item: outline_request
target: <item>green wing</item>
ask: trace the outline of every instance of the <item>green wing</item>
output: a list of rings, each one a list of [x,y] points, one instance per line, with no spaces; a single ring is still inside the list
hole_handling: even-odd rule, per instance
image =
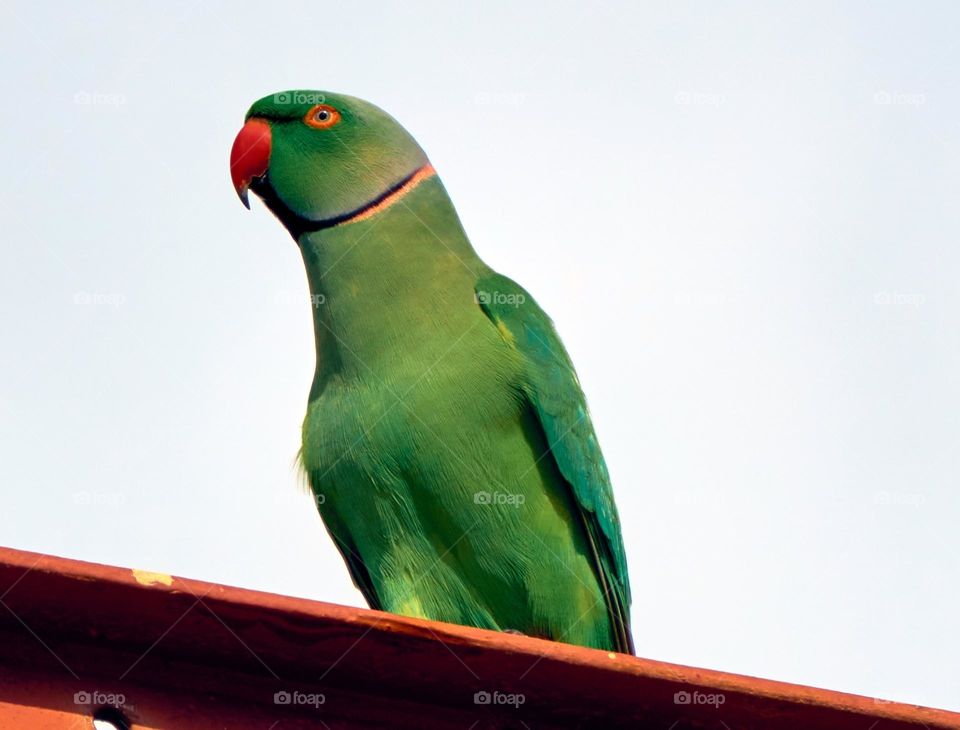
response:
[[[354,544],[343,537],[345,530],[341,529],[340,534],[336,534],[331,527],[333,520],[329,517],[325,517],[325,523],[330,534],[346,563],[354,584],[364,597],[371,609],[378,610],[383,610],[383,605],[376,591],[372,580],[366,566],[363,562]]]
[[[585,399],[572,363],[549,318],[524,289],[507,277],[494,274],[478,281],[476,289],[477,301],[508,342],[525,356],[529,368],[522,390],[542,426],[551,455],[570,488],[592,550],[598,579],[605,595],[614,637],[621,652],[634,653],[629,617],[630,590],[620,524],[608,473],[589,415]]]
[[[321,500],[319,495],[323,494],[320,477],[315,473],[306,472],[307,480],[314,495],[318,509],[322,516],[324,525],[346,563],[354,585],[361,593],[371,609],[383,611],[383,606],[367,568],[347,530],[346,525],[331,500]],[[303,459],[299,459],[301,466]]]

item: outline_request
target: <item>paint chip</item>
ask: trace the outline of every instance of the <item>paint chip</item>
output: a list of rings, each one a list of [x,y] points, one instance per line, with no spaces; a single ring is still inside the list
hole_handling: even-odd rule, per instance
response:
[[[131,574],[139,584],[147,586],[150,585],[161,584],[169,586],[173,584],[173,579],[171,575],[160,573],[133,569]]]

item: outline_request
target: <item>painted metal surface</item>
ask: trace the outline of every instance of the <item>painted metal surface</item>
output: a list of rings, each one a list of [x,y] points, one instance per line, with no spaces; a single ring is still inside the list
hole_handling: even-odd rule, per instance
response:
[[[101,707],[116,705],[135,728],[237,729],[364,728],[660,728],[664,730],[776,728],[852,730],[960,728],[960,714],[592,650],[533,639],[217,585],[150,572],[99,565],[0,548],[0,729],[35,728],[58,730],[93,728],[93,714]]]

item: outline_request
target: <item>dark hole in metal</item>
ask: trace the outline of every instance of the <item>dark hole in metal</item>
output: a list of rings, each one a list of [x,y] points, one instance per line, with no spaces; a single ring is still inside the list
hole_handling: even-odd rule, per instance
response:
[[[94,712],[93,717],[93,725],[96,730],[130,730],[131,727],[130,722],[126,717],[119,709],[112,707],[102,707]]]

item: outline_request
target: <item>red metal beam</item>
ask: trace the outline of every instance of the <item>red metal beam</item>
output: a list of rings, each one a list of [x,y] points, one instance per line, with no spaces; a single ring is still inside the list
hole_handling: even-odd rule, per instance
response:
[[[294,728],[552,728],[664,728],[876,730],[960,728],[960,714],[708,670],[698,669],[538,640],[119,568],[0,548],[0,728],[91,729],[93,712],[103,705],[117,704],[135,728],[251,728],[283,730]]]

